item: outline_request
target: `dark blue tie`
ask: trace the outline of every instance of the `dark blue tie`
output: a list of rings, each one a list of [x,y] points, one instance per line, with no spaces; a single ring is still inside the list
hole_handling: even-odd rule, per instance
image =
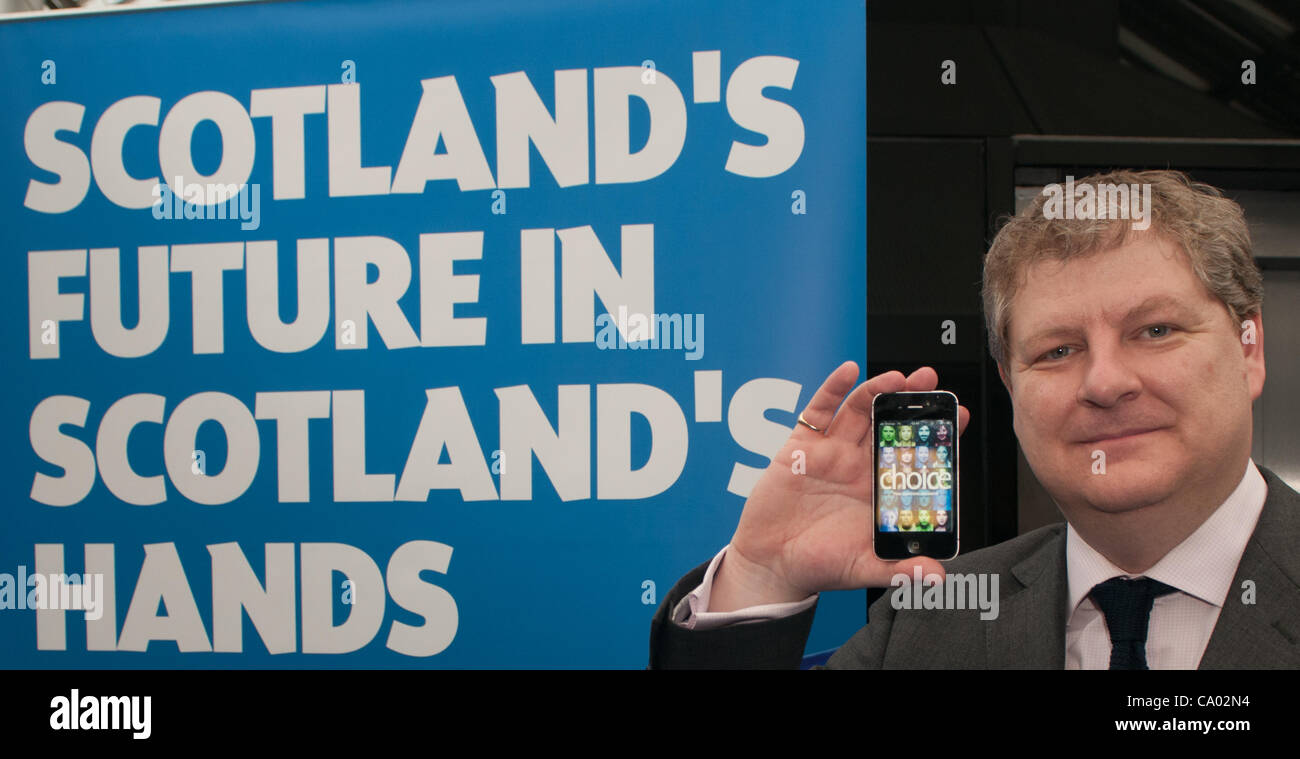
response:
[[[1148,669],[1145,649],[1150,614],[1155,598],[1175,592],[1176,588],[1146,577],[1131,580],[1123,577],[1116,577],[1099,584],[1092,589],[1091,596],[1104,614],[1112,645],[1109,669]]]

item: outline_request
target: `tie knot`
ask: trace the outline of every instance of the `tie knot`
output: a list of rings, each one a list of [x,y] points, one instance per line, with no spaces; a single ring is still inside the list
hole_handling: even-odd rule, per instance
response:
[[[1103,612],[1113,645],[1121,641],[1146,643],[1149,617],[1155,598],[1175,592],[1177,589],[1153,579],[1144,577],[1135,579],[1116,577],[1096,585],[1091,592],[1091,596]]]

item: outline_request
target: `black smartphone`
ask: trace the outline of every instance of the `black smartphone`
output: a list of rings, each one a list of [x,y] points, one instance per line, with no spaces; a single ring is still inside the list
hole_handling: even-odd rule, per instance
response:
[[[953,559],[959,551],[958,456],[958,398],[948,391],[886,393],[877,395],[873,402],[872,422],[874,434],[872,464],[875,480],[873,485],[874,547],[876,555],[883,560],[898,560],[920,555],[941,559]]]

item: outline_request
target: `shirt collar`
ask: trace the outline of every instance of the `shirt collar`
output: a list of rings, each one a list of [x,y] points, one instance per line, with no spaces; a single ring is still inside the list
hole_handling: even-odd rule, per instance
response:
[[[1142,575],[1157,580],[1218,607],[1224,604],[1245,547],[1253,533],[1267,495],[1267,486],[1253,461],[1249,460],[1239,485],[1202,525]],[[1069,525],[1067,529],[1066,555],[1069,590],[1069,610],[1071,614],[1098,583],[1118,576],[1135,577],[1116,566],[1091,546]]]

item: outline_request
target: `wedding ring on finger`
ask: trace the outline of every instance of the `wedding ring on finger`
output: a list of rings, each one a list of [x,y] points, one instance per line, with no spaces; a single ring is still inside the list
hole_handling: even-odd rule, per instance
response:
[[[815,426],[806,420],[802,412],[800,414],[797,421],[801,424],[815,432],[822,433],[823,429]]]

